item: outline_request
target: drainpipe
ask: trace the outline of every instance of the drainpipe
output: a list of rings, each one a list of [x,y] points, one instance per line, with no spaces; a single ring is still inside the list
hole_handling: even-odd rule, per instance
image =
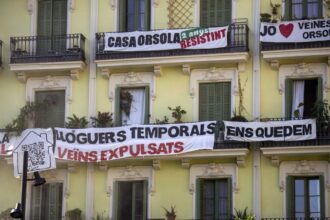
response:
[[[253,49],[252,53],[253,57],[253,64],[252,62],[253,70],[253,118],[259,120],[260,118],[260,43],[259,39],[260,39],[259,33],[260,25],[260,20],[259,16],[260,12],[260,0],[253,0],[252,10],[253,18]],[[261,183],[260,185],[261,179],[260,163],[261,155],[260,150],[258,145],[254,145],[256,146],[252,146],[253,168],[253,211],[256,217],[256,220],[261,220]]]
[[[88,64],[89,68],[89,89],[88,112],[88,118],[92,117],[96,115],[96,76],[97,70],[95,62],[95,54],[96,42],[95,35],[97,31],[98,13],[98,0],[91,0],[90,15],[90,31],[89,40],[90,38],[89,52],[90,56]],[[94,178],[94,166],[92,163],[88,163],[87,167],[86,184],[86,219],[92,219],[93,215],[94,203],[94,197],[93,193],[94,189],[93,176]]]

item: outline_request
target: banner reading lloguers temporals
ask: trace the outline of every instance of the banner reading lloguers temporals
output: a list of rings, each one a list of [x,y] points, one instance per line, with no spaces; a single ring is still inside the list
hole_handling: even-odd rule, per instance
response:
[[[60,159],[83,162],[91,162],[115,160],[123,158],[168,155],[178,154],[205,149],[213,149],[214,145],[214,130],[216,123],[215,121],[210,121],[206,122],[202,122],[179,124],[155,125],[140,125],[123,127],[105,128],[72,129],[60,128],[55,128],[55,134],[56,142],[55,157]]]
[[[316,20],[305,20],[291,21],[276,23],[261,23],[260,32],[260,42],[275,42],[279,43],[283,42],[290,43],[305,42],[322,41],[326,41],[330,40],[330,19],[320,19]]]
[[[244,122],[224,121],[225,127],[225,135],[224,133],[225,140],[231,140],[252,142],[261,141],[296,141],[307,140],[316,138],[316,123],[315,119],[307,119],[303,120],[298,120],[278,121],[256,122]]]
[[[202,28],[184,29],[165,30],[149,31],[143,31],[112,33],[105,33],[105,44],[104,51],[125,51],[129,52],[138,51],[159,51],[163,50],[186,49],[210,49],[223,47],[227,47],[227,42],[228,26],[223,27]]]

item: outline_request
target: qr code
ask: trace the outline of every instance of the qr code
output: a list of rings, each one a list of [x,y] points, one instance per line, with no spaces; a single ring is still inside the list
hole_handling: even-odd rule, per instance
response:
[[[44,165],[45,164],[46,154],[44,144],[43,142],[38,142],[27,145],[22,145],[22,149],[23,151],[27,151],[29,152],[28,157],[28,170],[30,171],[34,170],[40,166]]]

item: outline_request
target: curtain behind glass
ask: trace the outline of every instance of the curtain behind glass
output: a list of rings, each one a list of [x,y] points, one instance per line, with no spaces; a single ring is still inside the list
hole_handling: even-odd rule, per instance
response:
[[[145,110],[145,89],[143,88],[139,89],[124,89],[126,90],[132,95],[133,99],[132,104],[131,102],[131,107],[129,116],[124,113],[126,112],[122,111],[121,112],[121,117],[122,125],[142,124],[144,124]]]
[[[304,88],[305,84],[304,80],[295,80],[297,81],[293,81],[293,89],[292,106],[292,112],[291,116],[294,117],[295,117],[295,111],[298,110],[299,112],[299,116],[302,117],[304,113],[304,106],[298,107],[300,103],[304,103]]]

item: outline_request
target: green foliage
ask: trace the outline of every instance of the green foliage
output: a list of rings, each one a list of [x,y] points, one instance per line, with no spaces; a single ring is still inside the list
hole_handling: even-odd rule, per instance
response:
[[[172,219],[171,220],[173,219],[174,220],[176,216],[176,213],[175,206],[172,206],[172,204],[170,210],[167,209],[163,207],[165,211],[165,215],[167,218],[168,220]]]
[[[97,117],[91,117],[93,127],[98,127],[102,128],[107,127],[112,127],[113,125],[113,114],[108,112],[98,112]]]
[[[169,118],[166,116],[164,116],[163,120],[156,119],[156,124],[167,124],[169,122]]]
[[[128,116],[130,116],[131,105],[133,101],[133,97],[131,93],[127,90],[122,89],[120,93],[120,109]]]
[[[82,220],[81,213],[83,212],[78,208],[74,209],[73,209],[66,212],[65,217],[66,220]]]
[[[184,109],[181,109],[181,106],[177,106],[174,108],[168,107],[169,110],[172,111],[172,116],[175,120],[175,123],[182,123],[182,116],[187,113]]]
[[[77,129],[82,128],[86,128],[86,127],[88,124],[88,122],[85,116],[80,118],[78,117],[77,117],[74,113],[72,117],[67,117],[68,121],[65,123],[65,127],[68,128]]]
[[[322,130],[323,131],[327,131],[330,125],[329,122],[329,113],[330,107],[328,103],[328,100],[325,100],[321,101],[317,101],[314,105],[313,109],[312,110],[312,114],[315,118],[316,117],[318,125]]]
[[[27,102],[20,110],[20,112],[18,116],[10,123],[5,126],[6,133],[7,132],[16,132],[18,136],[19,135],[26,129],[28,128],[27,121],[28,120],[34,120],[35,116],[38,111],[44,111],[49,107],[51,103],[48,103],[48,101],[44,101],[44,102],[37,103],[31,102]]]
[[[248,207],[246,207],[243,211],[241,210],[233,209],[235,210],[235,214],[234,219],[237,220],[255,220],[255,217],[253,213],[252,212],[248,213]]]
[[[261,13],[260,16],[260,21],[263,22],[271,22],[271,14],[267,13]]]
[[[244,122],[248,122],[248,120],[243,116],[239,114],[237,114],[236,109],[233,111],[233,117],[231,117],[230,121]]]
[[[299,107],[300,108],[305,105],[303,103],[299,103],[299,105],[298,105],[296,110],[294,112],[294,116],[295,118],[299,118],[303,116],[300,115]]]
[[[110,220],[110,217],[105,215],[104,213],[100,214],[98,213],[95,219],[93,216],[92,220]]]

